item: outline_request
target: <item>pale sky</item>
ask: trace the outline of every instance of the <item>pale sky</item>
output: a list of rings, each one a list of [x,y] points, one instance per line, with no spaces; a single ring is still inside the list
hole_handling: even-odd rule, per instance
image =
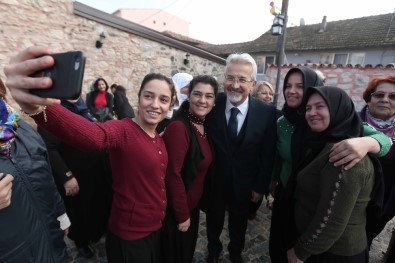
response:
[[[254,40],[271,28],[273,17],[270,12],[270,0],[167,0],[77,0],[80,2],[105,12],[112,13],[121,8],[145,8],[162,9],[167,12],[186,20],[190,23],[190,37],[214,44],[220,44],[246,42]],[[301,17],[305,19],[305,24],[316,24],[322,21],[323,16],[327,16],[327,22],[374,15],[393,13],[395,8],[395,2],[392,0],[377,0],[370,2],[358,0],[289,0],[288,15],[288,26],[299,25]],[[275,6],[281,10],[282,0],[274,0]]]

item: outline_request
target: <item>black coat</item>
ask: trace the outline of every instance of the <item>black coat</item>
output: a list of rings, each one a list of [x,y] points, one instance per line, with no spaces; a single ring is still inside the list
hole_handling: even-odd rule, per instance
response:
[[[117,90],[114,94],[114,111],[118,119],[122,119],[126,117],[133,118],[135,117],[134,111],[127,98],[125,91],[121,90]]]
[[[272,172],[277,139],[276,132],[276,110],[274,106],[268,105],[250,96],[249,101],[248,112],[242,128],[244,137],[238,146],[232,148],[227,132],[227,124],[225,115],[226,97],[223,93],[218,96],[216,101],[216,105],[207,118],[207,133],[210,137],[213,143],[216,157],[215,170],[215,174],[213,181],[214,196],[218,196],[224,189],[224,182],[228,180],[232,180],[233,189],[229,189],[238,200],[246,201],[247,207],[251,196],[251,190],[262,194],[266,193]]]
[[[64,231],[60,229],[60,225],[56,218],[66,212],[61,198],[56,188],[52,175],[47,152],[45,145],[41,138],[31,126],[21,119],[20,126],[17,130],[17,135],[16,140],[12,144],[10,156],[0,155],[0,171],[14,176],[11,203],[9,207],[0,210],[0,262],[14,263],[29,262],[51,263],[60,262],[64,262],[67,257],[66,245],[64,242]]]
[[[105,232],[109,215],[111,203],[111,177],[110,166],[106,152],[91,152],[83,151],[64,143],[60,140],[39,126],[38,131],[44,140],[47,146],[50,160],[56,184],[65,202],[68,214],[72,223],[70,230],[69,237],[74,240],[77,246],[82,246],[87,245],[92,241],[97,241]],[[76,196],[72,197],[65,195],[64,183],[72,178],[66,175],[70,170],[79,184],[80,191]]]

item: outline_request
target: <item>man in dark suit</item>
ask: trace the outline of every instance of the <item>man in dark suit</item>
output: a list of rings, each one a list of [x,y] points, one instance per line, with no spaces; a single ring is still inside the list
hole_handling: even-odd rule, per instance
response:
[[[219,239],[224,225],[225,211],[227,209],[229,218],[228,224],[230,241],[228,248],[232,262],[243,262],[241,255],[244,247],[250,200],[254,202],[260,202],[267,191],[273,166],[276,140],[276,111],[274,106],[268,105],[250,96],[250,92],[256,82],[257,68],[255,60],[248,54],[233,54],[228,57],[225,72],[224,94],[219,95],[214,108],[207,119],[207,131],[213,142],[216,157],[215,172],[210,179],[209,202],[206,213],[208,245],[209,254],[207,262],[217,262],[222,249],[222,244]]]

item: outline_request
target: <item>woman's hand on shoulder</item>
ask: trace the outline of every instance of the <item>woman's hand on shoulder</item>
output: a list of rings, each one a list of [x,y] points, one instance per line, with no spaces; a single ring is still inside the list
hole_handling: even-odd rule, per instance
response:
[[[333,165],[337,167],[345,165],[344,169],[348,170],[352,168],[356,164],[363,158],[364,158],[371,148],[371,145],[365,141],[366,137],[355,138],[347,139],[337,143],[333,146],[329,155],[329,161],[335,164]]]
[[[32,46],[22,51],[15,56],[11,58],[9,64],[5,65],[4,72],[7,78],[5,84],[9,89],[13,98],[21,107],[25,111],[29,113],[35,112],[40,107],[37,105],[50,105],[59,104],[60,100],[39,97],[30,93],[30,89],[44,88],[48,88],[52,86],[52,80],[48,77],[32,77],[31,75],[34,73],[54,65],[54,59],[50,56],[47,55],[55,52],[56,51],[49,47],[39,46]]]

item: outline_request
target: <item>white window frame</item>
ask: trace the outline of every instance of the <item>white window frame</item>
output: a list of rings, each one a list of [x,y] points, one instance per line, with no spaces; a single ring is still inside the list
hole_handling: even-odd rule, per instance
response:
[[[346,63],[344,64],[350,64],[354,65],[359,64],[364,64],[365,56],[366,58],[366,53],[360,52],[356,52],[352,53],[321,53],[319,63],[322,64],[333,64],[335,59],[336,55],[347,55]],[[358,61],[355,60],[360,60]]]

